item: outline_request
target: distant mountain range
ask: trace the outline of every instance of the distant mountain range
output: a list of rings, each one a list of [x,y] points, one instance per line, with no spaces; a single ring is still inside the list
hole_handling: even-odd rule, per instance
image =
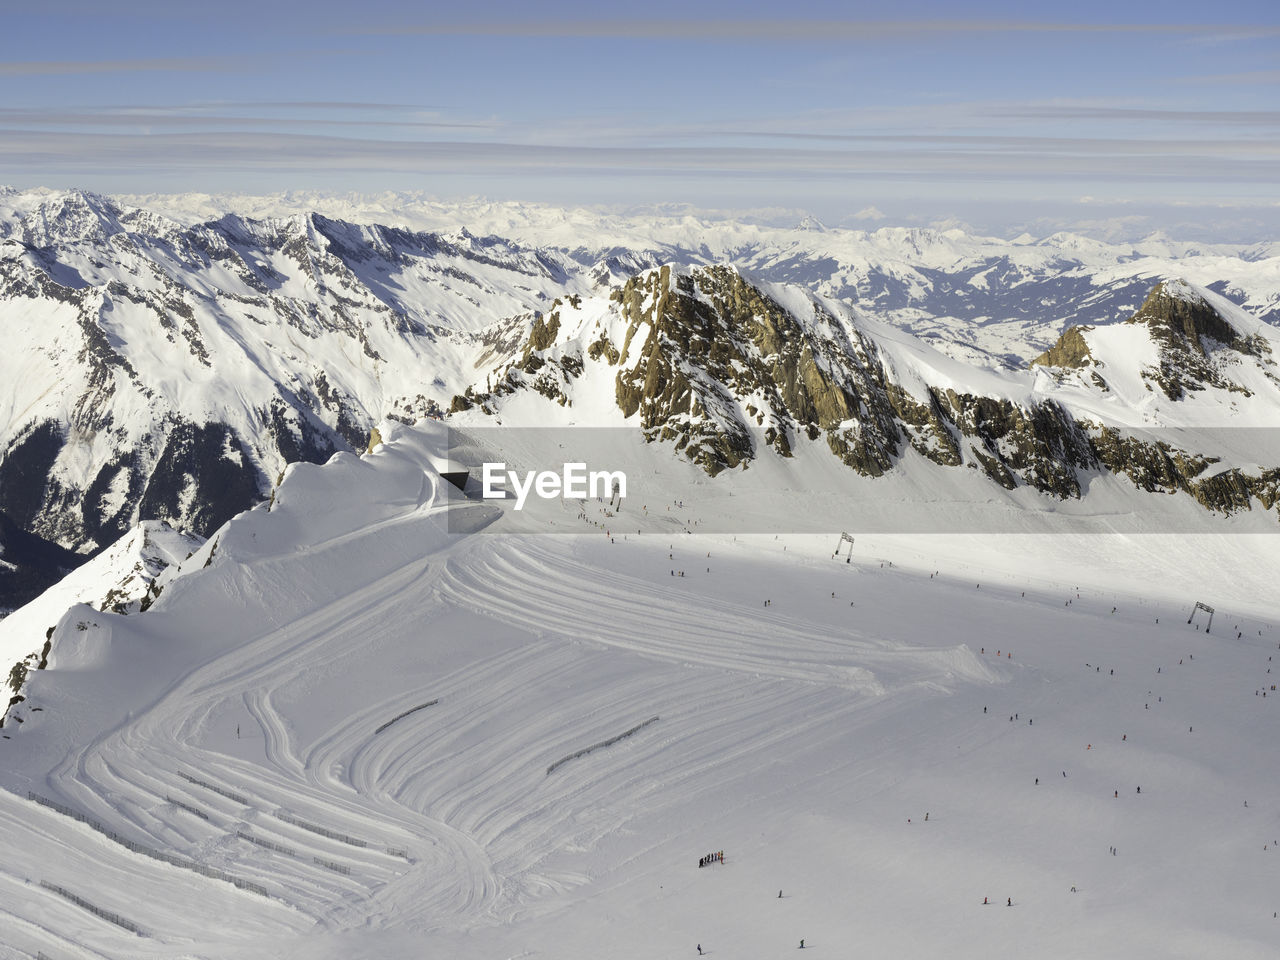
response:
[[[1082,476],[1100,471],[1124,474],[1141,490],[1185,491],[1215,510],[1272,507],[1278,465],[1130,434],[1132,430],[1268,427],[1279,422],[1280,245],[1198,245],[1159,238],[1120,246],[1067,235],[1009,241],[928,230],[833,231],[811,221],[786,229],[677,217],[623,218],[536,207],[456,207],[397,211],[349,209],[350,220],[312,212],[201,217],[208,200],[170,197],[151,210],[79,191],[0,191],[0,318],[8,345],[0,364],[0,608],[17,606],[81,559],[154,518],[203,537],[269,493],[286,465],[364,449],[379,420],[493,414],[510,422],[550,423],[566,409],[600,422],[636,424],[714,473],[762,455],[750,431],[764,431],[776,456],[801,436],[822,441],[853,470],[872,477],[899,470],[910,450],[940,467],[970,465],[1004,488],[1029,485],[1054,498],[1079,496]]]

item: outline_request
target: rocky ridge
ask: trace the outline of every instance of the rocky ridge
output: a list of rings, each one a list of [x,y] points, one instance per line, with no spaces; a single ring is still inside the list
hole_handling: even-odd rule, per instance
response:
[[[766,455],[789,457],[796,441],[819,441],[852,470],[876,478],[901,467],[909,449],[938,466],[975,468],[1006,490],[1026,485],[1054,498],[1079,498],[1090,474],[1122,474],[1143,492],[1188,493],[1208,509],[1227,513],[1276,505],[1280,468],[1222,468],[1220,457],[1177,444],[1098,414],[1111,390],[1098,372],[1124,359],[1099,360],[1087,340],[1089,328],[1072,327],[1033,364],[1073,389],[1037,388],[1034,370],[1002,382],[956,383],[952,366],[919,341],[909,340],[843,306],[809,294],[750,282],[731,267],[678,268],[669,265],[640,274],[613,291],[606,302],[563,301],[528,320],[526,341],[488,375],[491,390],[471,389],[453,399],[452,410],[478,409],[511,422],[512,399],[534,392],[561,407],[577,403],[594,364],[612,372],[618,422],[638,422],[649,442],[665,442],[713,476]],[[1127,324],[1142,331],[1156,362],[1136,370],[1149,389],[1161,388],[1168,399],[1163,421],[1176,427],[1179,403],[1193,391],[1248,398],[1256,391],[1231,373],[1243,364],[1264,382],[1280,387],[1270,345],[1280,334],[1244,333],[1203,295],[1185,283],[1159,284]],[[1280,404],[1280,388],[1258,402],[1270,409]]]

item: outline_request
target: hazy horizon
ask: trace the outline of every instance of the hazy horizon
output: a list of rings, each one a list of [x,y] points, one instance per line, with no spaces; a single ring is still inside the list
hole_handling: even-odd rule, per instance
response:
[[[105,8],[78,0],[55,1],[7,15],[8,54],[0,63],[0,182],[118,194],[420,191],[443,201],[469,197],[617,208],[672,203],[717,210],[788,209],[846,227],[955,221],[1001,237],[1066,229],[1126,239],[1159,231],[1182,237],[1250,242],[1276,236],[1280,225],[1280,109],[1280,10],[1263,3],[1231,0],[1211,8],[1184,2],[1116,5],[1089,0],[1047,17],[1002,0],[954,6],[918,0],[888,19],[880,6],[801,0],[784,19],[760,3],[650,4],[641,16],[606,17],[579,0],[528,7],[501,0],[477,17],[432,4],[371,0],[358,13],[336,3],[252,5],[236,0],[208,9],[131,0]]]

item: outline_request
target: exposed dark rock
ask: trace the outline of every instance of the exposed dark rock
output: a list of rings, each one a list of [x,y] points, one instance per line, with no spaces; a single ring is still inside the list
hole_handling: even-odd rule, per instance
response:
[[[945,402],[944,410],[962,434],[970,439],[970,450],[991,479],[1008,489],[1014,488],[1020,481],[1059,498],[1078,498],[1081,494],[1077,470],[1096,466],[1097,461],[1091,450],[1088,437],[1071,416],[1055,402],[1044,402],[1025,409],[1006,399],[959,394],[949,390],[940,396]]]
[[[236,514],[252,506],[261,499],[263,481],[240,440],[230,428],[220,423],[197,424],[181,421],[171,426],[165,446],[147,482],[139,507],[141,515],[148,518],[172,520],[188,525],[193,532],[206,537]]]
[[[102,467],[81,498],[81,515],[84,535],[102,547],[108,546],[126,533],[132,525],[133,507],[139,500],[145,485],[145,477],[138,468],[135,455],[122,455]]]
[[[285,462],[324,462],[337,450],[332,433],[300,404],[287,402],[284,398],[277,396],[263,415],[267,433]],[[363,436],[357,435],[357,441],[363,440]],[[204,535],[208,533],[197,531]]]
[[[4,513],[0,512],[0,564],[0,609],[14,609],[30,601],[73,569],[89,559],[87,555],[77,554],[21,528]]]
[[[1072,326],[1065,331],[1053,347],[1030,361],[1030,365],[1067,368],[1079,368],[1096,363],[1082,333],[1094,328],[1087,326]]]
[[[1229,514],[1252,509],[1255,497],[1263,509],[1269,510],[1280,501],[1280,468],[1265,469],[1255,476],[1234,468],[1204,475],[1218,460],[1173,447],[1168,442],[1125,435],[1114,429],[1093,424],[1092,447],[1101,465],[1111,472],[1128,477],[1137,487],[1148,492],[1187,493],[1208,510]]]
[[[5,452],[0,463],[0,511],[7,515],[10,521],[25,529],[33,528],[49,495],[50,474],[55,461],[65,442],[63,427],[53,420],[29,423]]]
[[[1147,379],[1156,383],[1171,400],[1179,400],[1189,392],[1204,390],[1208,385],[1249,396],[1248,390],[1224,375],[1217,355],[1222,348],[1241,354],[1260,356],[1269,354],[1269,348],[1261,338],[1244,336],[1206,300],[1179,282],[1166,282],[1157,285],[1139,310],[1127,323],[1145,325],[1160,348],[1159,368],[1143,372]]]
[[[553,345],[560,325],[560,316],[556,309],[561,303],[557,300],[553,305],[553,309],[546,315],[540,314],[536,316],[530,332],[526,349],[526,357],[532,352],[545,350]]]

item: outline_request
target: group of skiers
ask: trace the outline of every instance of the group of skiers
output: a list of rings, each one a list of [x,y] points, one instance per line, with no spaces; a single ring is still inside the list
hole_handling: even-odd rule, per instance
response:
[[[718,851],[702,856],[698,863],[699,868],[709,866],[715,863],[723,863],[723,851]],[[1268,686],[1271,692],[1278,690],[1276,685],[1267,683],[1255,691],[1255,695],[1267,696]],[[1001,649],[996,651],[996,656],[1002,659],[1011,659],[1011,653]],[[1095,670],[1095,673],[1100,674],[1101,670],[1100,666],[1090,663],[1085,663],[1086,668],[1091,668]],[[1113,846],[1109,846],[1108,852],[1113,857],[1118,855],[1117,847]],[[671,575],[684,577],[684,572],[672,570]],[[1020,719],[1020,715],[1016,712],[1009,720],[1015,722]],[[763,606],[767,607],[771,606],[771,600],[767,599],[763,599]],[[1074,599],[1081,598],[1078,592],[1075,597],[1067,600],[1067,605],[1070,605]],[[698,943],[697,950],[699,955],[703,955],[703,947]],[[1005,900],[1008,907],[1012,907],[1012,899],[1010,897]],[[1237,639],[1242,639],[1242,633],[1237,626]],[[1114,668],[1109,668],[1109,676],[1115,676],[1115,672]],[[1127,732],[1122,735],[1122,742],[1127,742]],[[805,946],[805,941],[801,939],[799,945],[802,950]],[[1118,608],[1114,606],[1111,612],[1114,616],[1118,611]],[[1268,663],[1267,673],[1271,673],[1270,666],[1270,662],[1271,658],[1269,656]],[[1113,797],[1118,799],[1118,790],[1113,790]],[[1141,795],[1141,786],[1135,788],[1137,794]],[[984,897],[982,904],[989,904],[989,899]],[[1076,892],[1076,887],[1072,885],[1071,890],[1072,894]],[[1193,656],[1189,654],[1185,659],[1194,660]],[[984,705],[983,712],[984,714],[988,713],[988,709]],[[981,654],[985,655],[985,647],[981,647]],[[782,898],[782,891],[778,890],[778,898]],[[1062,776],[1066,779],[1067,773],[1062,770]],[[1144,703],[1144,709],[1149,709],[1149,704]],[[835,598],[836,594],[833,590],[830,597]],[[924,819],[929,821],[929,816],[926,812]],[[936,571],[935,574],[931,575],[931,579],[939,575]],[[1183,659],[1179,659],[1179,666],[1183,663]],[[1039,783],[1038,776],[1035,781],[1038,786]],[[1280,841],[1277,841],[1275,845],[1280,846]],[[1091,749],[1090,743],[1085,749]],[[1162,696],[1157,700],[1162,702]],[[1029,718],[1029,725],[1033,722]],[[1159,618],[1154,622],[1159,623]],[[1189,727],[1189,732],[1194,729]],[[670,554],[669,558],[674,558]],[[980,589],[980,584],[976,586]],[[1152,691],[1148,691],[1149,696]],[[1267,849],[1264,845],[1264,850]],[[1025,598],[1025,591],[1023,595]]]

